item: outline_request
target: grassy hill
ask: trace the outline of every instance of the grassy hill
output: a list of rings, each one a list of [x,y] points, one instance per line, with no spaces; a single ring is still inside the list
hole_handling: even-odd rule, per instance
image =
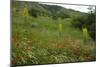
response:
[[[72,23],[73,21],[73,17],[77,17],[81,15],[86,15],[86,13],[84,13],[77,11],[69,9],[66,9],[62,7],[53,5],[48,5],[40,4],[36,2],[24,2],[16,1],[18,2],[13,2],[12,13],[12,46],[12,60],[11,60],[13,65],[19,65],[36,64],[43,64],[60,63],[71,62],[88,61],[95,61],[95,43],[91,38],[90,36],[87,37],[87,41],[88,42],[84,43],[83,38],[83,34],[81,30],[77,28],[73,27]]]

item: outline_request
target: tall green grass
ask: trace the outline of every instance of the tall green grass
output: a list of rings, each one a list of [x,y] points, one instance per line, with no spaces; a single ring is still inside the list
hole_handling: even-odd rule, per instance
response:
[[[70,62],[85,61],[94,61],[95,59],[95,46],[94,42],[90,39],[87,43],[87,45],[84,45],[83,40],[83,36],[82,31],[79,30],[74,28],[71,24],[71,18],[56,20],[54,20],[50,17],[46,17],[40,16],[36,18],[29,16],[25,17],[27,18],[20,16],[14,16],[12,20],[12,64],[15,65],[33,64],[41,64],[58,63]],[[62,36],[59,37],[59,33],[60,31]],[[60,22],[61,22],[61,24],[57,23]],[[89,38],[89,36],[86,37]]]

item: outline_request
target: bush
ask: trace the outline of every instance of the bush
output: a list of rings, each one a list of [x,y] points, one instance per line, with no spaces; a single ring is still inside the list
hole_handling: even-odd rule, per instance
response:
[[[73,18],[73,20],[72,25],[76,28],[80,28],[78,29],[82,30],[82,27],[85,25],[87,28],[89,32],[89,34],[93,40],[97,39],[95,38],[96,34],[96,23],[95,16],[96,18],[95,12],[93,13],[89,13],[86,15],[81,16],[77,18]]]

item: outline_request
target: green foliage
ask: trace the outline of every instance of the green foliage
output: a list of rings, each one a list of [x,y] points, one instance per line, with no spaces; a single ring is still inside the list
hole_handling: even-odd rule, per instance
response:
[[[73,20],[72,25],[76,28],[82,29],[82,26],[86,24],[87,22],[87,15],[83,16],[85,15],[81,16],[80,16],[76,18],[73,18]]]
[[[43,16],[48,16],[48,14],[45,9],[41,8],[40,9],[35,7],[31,7],[33,8],[29,10],[29,14],[34,17]]]
[[[83,26],[85,25],[87,28],[89,32],[89,34],[94,41],[95,41],[96,37],[95,39],[96,33],[96,15],[95,10],[91,11],[91,9],[89,13],[86,14],[88,15],[83,15],[79,17],[75,18],[73,18],[73,20],[72,25],[77,28],[82,29]]]
[[[35,18],[34,12],[33,16],[29,14],[32,14],[29,12],[30,10],[34,11],[35,8],[32,7],[28,9],[25,8],[21,9],[19,9],[25,6],[24,2],[23,4],[19,2],[16,3],[18,4],[14,7],[12,8],[16,8],[15,14],[13,14],[12,25],[12,34],[11,38],[12,44],[11,43],[12,49],[12,64],[13,66],[18,65],[35,64],[41,64],[58,63],[70,62],[83,61],[94,61],[95,59],[95,46],[94,41],[90,40],[87,41],[87,45],[84,45],[83,41],[83,34],[84,34],[85,35],[84,38],[85,40],[85,37],[88,38],[90,37],[87,35],[86,29],[83,30],[85,30],[84,32],[82,35],[82,32],[78,29],[73,27],[71,23],[73,22],[73,18],[71,17],[67,18],[69,17],[63,18],[59,17],[56,19],[52,18],[52,16],[44,15],[45,14],[42,7],[41,8],[42,9],[41,12],[39,8],[35,10],[37,10],[36,16]],[[33,5],[40,7],[37,3],[33,3]],[[59,32],[61,32],[62,36],[60,38],[59,36]],[[59,7],[57,6],[57,10],[62,7]],[[32,5],[31,3],[27,5],[28,8],[30,4]],[[46,7],[42,5],[42,6],[46,8],[47,8],[51,6]],[[22,10],[22,13],[19,12]],[[50,12],[48,11],[47,11],[48,13]],[[48,8],[50,9],[52,8]],[[23,12],[23,16],[22,14]],[[61,19],[58,19],[59,18]]]
[[[89,15],[88,21],[89,19],[88,24],[89,32],[90,36],[94,39],[92,40],[96,40],[96,13],[94,9]]]

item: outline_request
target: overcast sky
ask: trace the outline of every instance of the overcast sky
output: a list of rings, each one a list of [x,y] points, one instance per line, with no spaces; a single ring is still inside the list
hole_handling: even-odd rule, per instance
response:
[[[96,4],[95,0],[20,0],[23,1],[31,1],[35,2],[33,1],[40,2],[50,2],[63,3],[68,3],[75,4],[79,4],[92,5],[96,5]],[[79,6],[69,5],[57,4],[66,8],[74,9],[78,11],[84,12],[88,12],[88,9],[86,9],[90,6]],[[53,5],[51,4],[50,4],[48,5]]]

